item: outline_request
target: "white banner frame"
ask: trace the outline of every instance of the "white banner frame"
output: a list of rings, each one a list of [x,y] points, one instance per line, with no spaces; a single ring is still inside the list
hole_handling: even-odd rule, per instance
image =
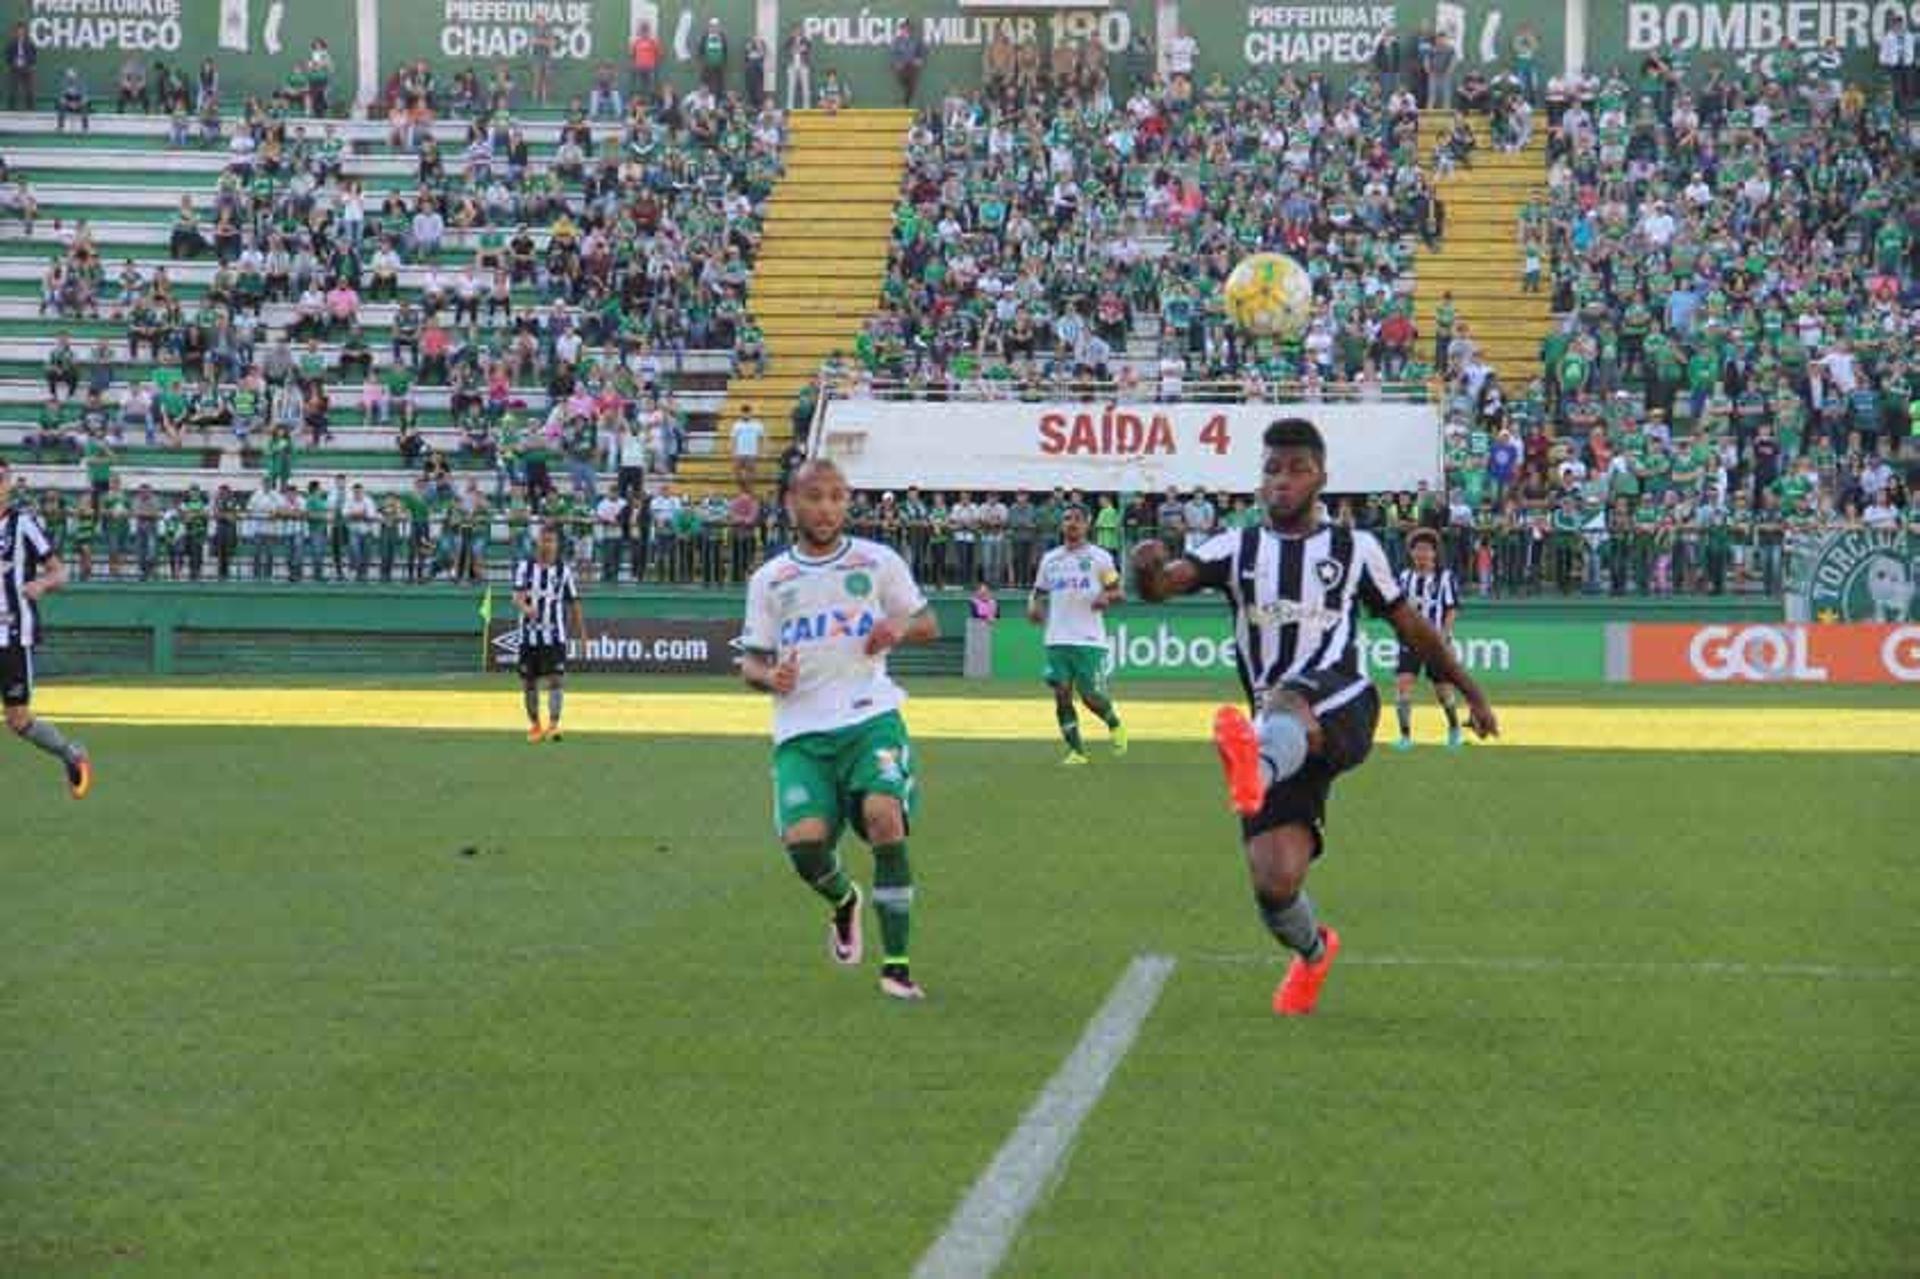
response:
[[[1257,486],[1262,458],[1261,437],[1267,425],[1280,418],[1303,417],[1317,424],[1328,444],[1328,491],[1346,494],[1414,491],[1423,483],[1438,490],[1442,482],[1442,424],[1435,405],[1402,403],[1162,404],[991,401],[939,402],[833,398],[823,408],[814,452],[839,463],[854,488],[998,491],[1076,488],[1084,491],[1157,492],[1171,489],[1250,494]]]

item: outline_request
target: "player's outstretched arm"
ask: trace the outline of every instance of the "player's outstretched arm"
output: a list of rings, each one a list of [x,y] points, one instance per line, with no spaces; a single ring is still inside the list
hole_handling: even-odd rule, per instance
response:
[[[1384,615],[1397,634],[1401,643],[1418,654],[1438,677],[1439,682],[1449,683],[1460,689],[1469,709],[1469,722],[1478,738],[1498,736],[1498,719],[1484,692],[1460,664],[1446,640],[1405,599],[1401,598]]]
[[[1191,593],[1202,586],[1198,566],[1188,558],[1173,559],[1165,545],[1156,539],[1137,544],[1129,555],[1138,593],[1145,602],[1154,603],[1170,598]]]

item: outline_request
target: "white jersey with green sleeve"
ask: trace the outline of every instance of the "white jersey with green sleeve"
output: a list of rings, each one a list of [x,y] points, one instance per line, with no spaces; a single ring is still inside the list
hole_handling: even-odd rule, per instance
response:
[[[870,656],[865,651],[868,635],[883,617],[902,621],[928,606],[905,561],[886,545],[849,537],[834,553],[819,559],[806,558],[793,547],[767,561],[752,576],[748,586],[742,648],[777,662],[796,657],[799,681],[793,693],[775,699],[774,740],[778,743],[799,735],[843,729],[899,708],[907,694],[888,677],[886,655]]]
[[[1043,555],[1033,589],[1048,599],[1044,643],[1049,646],[1074,646],[1106,649],[1107,641],[1104,613],[1093,606],[1108,588],[1103,584],[1116,572],[1114,560],[1106,550],[1088,542],[1076,548],[1057,546]]]

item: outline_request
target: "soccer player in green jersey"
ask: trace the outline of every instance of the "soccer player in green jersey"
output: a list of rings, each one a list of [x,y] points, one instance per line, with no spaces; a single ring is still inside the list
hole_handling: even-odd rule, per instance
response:
[[[1109,696],[1105,667],[1108,654],[1104,610],[1124,598],[1119,573],[1109,552],[1087,541],[1089,522],[1085,507],[1076,503],[1065,506],[1061,520],[1063,543],[1042,556],[1027,608],[1030,621],[1045,625],[1045,681],[1053,690],[1060,730],[1069,749],[1063,763],[1070,766],[1087,765],[1075,704],[1075,694],[1109,728],[1116,756],[1127,751],[1127,735]]]
[[[862,961],[861,894],[835,853],[839,834],[847,824],[873,848],[873,898],[882,936],[881,991],[892,998],[915,1001],[925,996],[910,974],[908,943],[913,890],[907,842],[915,789],[911,745],[899,709],[906,695],[888,676],[886,653],[900,644],[929,642],[938,636],[937,621],[904,560],[889,547],[845,534],[849,493],[845,477],[833,462],[815,459],[796,472],[786,500],[795,535],[793,545],[761,566],[749,580],[742,640],[744,679],[774,697],[774,804],[777,829],[798,876],[830,903],[829,952],[835,962],[851,966]]]

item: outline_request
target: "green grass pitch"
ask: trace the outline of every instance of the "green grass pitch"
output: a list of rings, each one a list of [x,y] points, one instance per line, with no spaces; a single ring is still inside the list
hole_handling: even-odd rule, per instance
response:
[[[1133,957],[1163,952],[1179,967],[1001,1272],[1018,1276],[1899,1274],[1920,1267],[1920,894],[1913,839],[1920,756],[1384,750],[1338,787],[1314,894],[1347,943],[1315,1017],[1281,1023],[1266,1008],[1280,956],[1257,924],[1208,747],[1146,742],[1116,763],[1093,726],[1094,768],[1060,770],[1054,743],[922,741],[915,960],[932,1000],[903,1008],[824,959],[821,914],[771,842],[764,741],[590,736],[532,749],[515,734],[516,694],[503,683],[498,734],[85,727],[103,771],[96,796],[71,804],[48,761],[15,742],[0,750],[0,1276],[906,1276]]]

